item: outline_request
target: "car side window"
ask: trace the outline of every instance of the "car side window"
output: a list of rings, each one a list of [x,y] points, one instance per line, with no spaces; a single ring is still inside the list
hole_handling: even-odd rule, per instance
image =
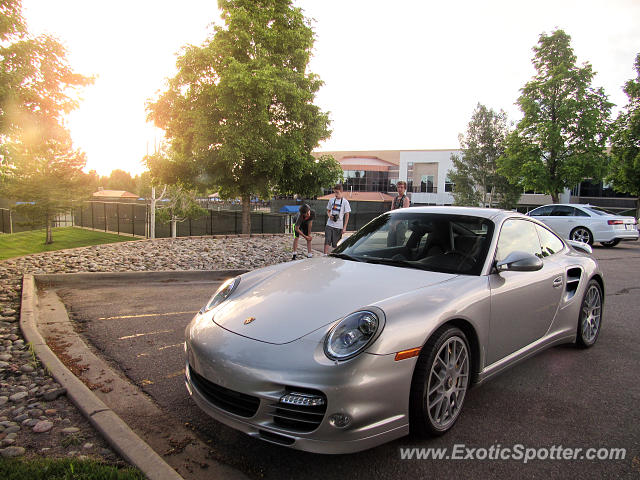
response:
[[[564,247],[564,243],[553,233],[547,229],[539,225],[535,225],[540,241],[541,246],[542,256],[545,257],[552,255],[561,251]]]
[[[590,215],[586,212],[578,208],[575,208],[575,216],[585,217],[589,217]]]
[[[496,257],[496,261],[503,261],[511,252],[519,251],[533,254],[542,259],[543,256],[535,224],[529,221],[518,219],[509,219],[503,223],[497,246]]]
[[[549,216],[552,208],[551,206],[542,206],[544,207],[539,207],[533,210],[528,214],[531,216]]]
[[[572,207],[564,205],[557,205],[552,207],[551,217],[552,216],[575,216],[575,209]]]

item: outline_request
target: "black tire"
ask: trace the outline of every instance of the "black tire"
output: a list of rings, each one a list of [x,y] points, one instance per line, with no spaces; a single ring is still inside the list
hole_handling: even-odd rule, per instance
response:
[[[601,245],[605,247],[610,248],[614,247],[620,243],[620,239],[614,239],[614,240],[607,242],[601,242]]]
[[[459,417],[470,382],[471,362],[469,343],[464,333],[455,326],[445,325],[435,332],[423,347],[417,361],[412,380],[410,396],[410,426],[412,433],[424,436],[437,436],[445,433],[452,428]],[[450,365],[446,369],[443,360],[453,353],[453,362],[446,362]],[[429,386],[433,392],[429,396]],[[443,398],[438,402],[439,397]],[[438,421],[440,416],[442,421]]]
[[[581,242],[585,243],[591,246],[593,245],[593,236],[589,229],[585,227],[575,227],[571,232],[569,238],[572,240]]]
[[[594,345],[598,339],[601,328],[602,322],[603,305],[604,301],[602,290],[599,283],[595,280],[590,280],[587,286],[580,308],[577,330],[576,344],[582,348],[588,348]]]

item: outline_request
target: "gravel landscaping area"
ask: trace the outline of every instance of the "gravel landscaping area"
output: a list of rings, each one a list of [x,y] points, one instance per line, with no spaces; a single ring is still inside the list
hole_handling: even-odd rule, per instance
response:
[[[249,237],[201,237],[149,240],[103,245],[31,255],[0,262],[0,453],[1,457],[28,456],[75,457],[86,456],[115,463],[120,461],[89,423],[66,398],[65,392],[41,366],[23,339],[19,326],[22,275],[26,273],[36,274],[59,273],[182,270],[252,269],[291,260],[291,235],[260,235]]]

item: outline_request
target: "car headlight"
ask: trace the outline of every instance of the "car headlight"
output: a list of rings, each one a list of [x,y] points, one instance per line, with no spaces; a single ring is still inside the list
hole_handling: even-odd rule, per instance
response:
[[[202,308],[200,313],[204,313],[209,311],[219,305],[227,299],[233,292],[240,282],[240,277],[234,277],[236,278],[229,279],[222,284],[211,298],[203,308]]]
[[[374,338],[380,327],[381,322],[379,316],[375,313],[369,310],[365,310],[350,314],[338,323],[330,330],[325,339],[324,349],[326,356],[333,360],[346,360],[354,357],[364,350],[371,342]]]

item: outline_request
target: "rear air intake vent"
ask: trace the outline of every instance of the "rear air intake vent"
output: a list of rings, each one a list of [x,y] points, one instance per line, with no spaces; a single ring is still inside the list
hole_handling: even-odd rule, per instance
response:
[[[570,300],[576,293],[581,279],[582,273],[582,268],[571,268],[567,271],[566,294],[565,300]]]

